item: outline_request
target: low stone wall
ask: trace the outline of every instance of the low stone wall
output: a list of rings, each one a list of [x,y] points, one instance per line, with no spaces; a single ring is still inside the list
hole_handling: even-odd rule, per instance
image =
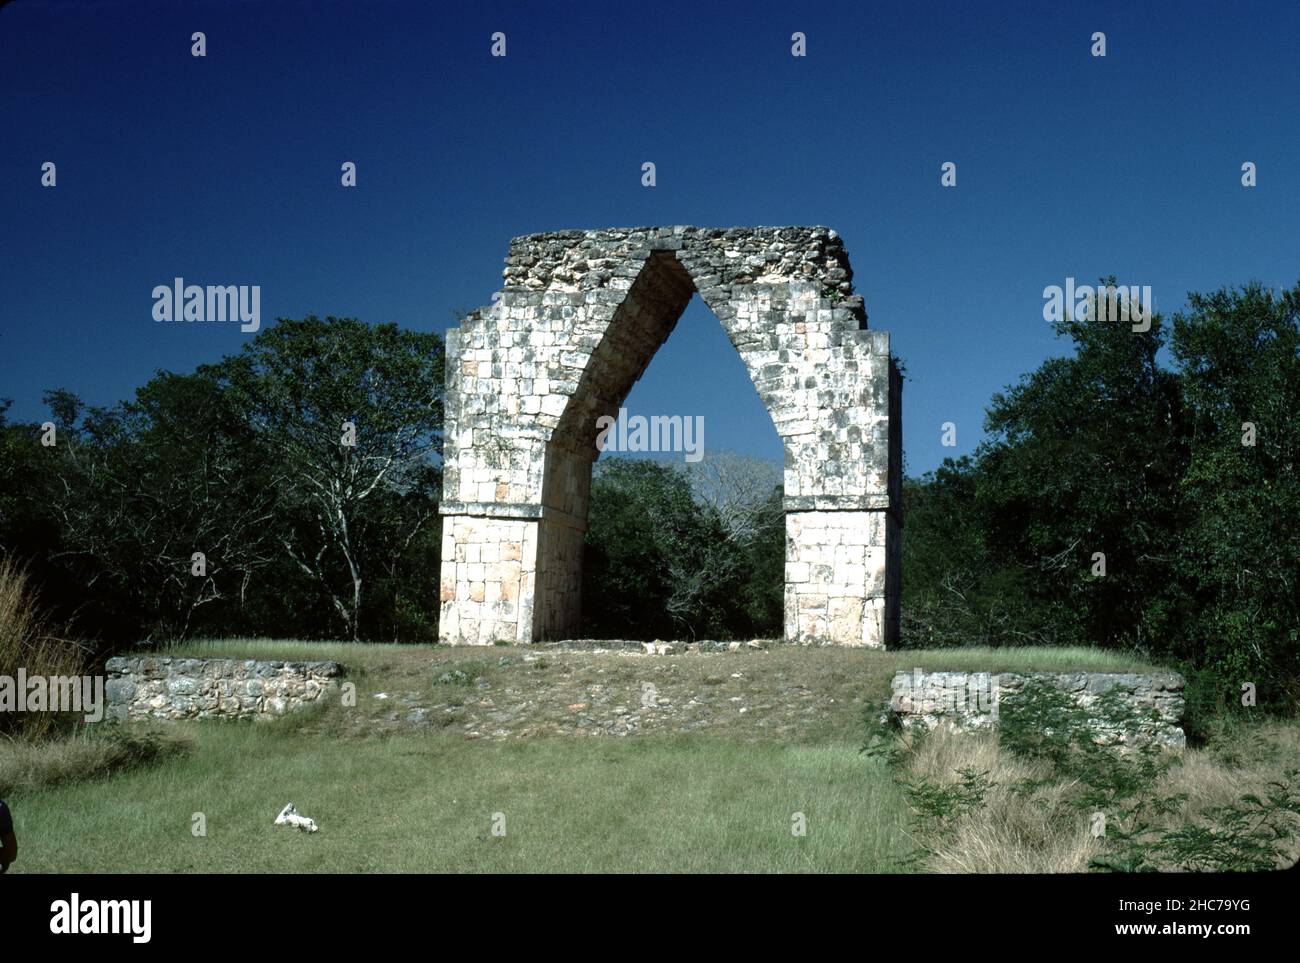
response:
[[[1041,679],[1066,693],[1082,708],[1091,708],[1107,692],[1151,719],[1147,734],[1166,747],[1182,750],[1187,739],[1180,725],[1184,709],[1183,678],[1176,673],[1027,673],[925,672],[917,668],[911,672],[898,672],[893,679],[890,710],[904,729],[931,729],[944,724],[963,731],[987,729],[997,724],[999,703],[1021,691],[1027,679]],[[1099,742],[1127,744],[1134,740],[1137,733],[1115,730],[1097,718],[1096,737]]]
[[[266,660],[205,659],[159,657],[116,657],[106,662],[107,680],[105,688],[109,719],[145,719],[238,718],[271,719],[321,699],[344,671],[338,663],[325,661],[293,662]]]

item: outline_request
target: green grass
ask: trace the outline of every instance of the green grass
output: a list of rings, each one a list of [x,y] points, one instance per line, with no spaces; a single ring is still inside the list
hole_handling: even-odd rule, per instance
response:
[[[911,849],[907,801],[883,761],[860,754],[864,716],[886,698],[893,673],[913,669],[1083,671],[1126,671],[1151,667],[1130,657],[1083,649],[880,651],[774,646],[768,651],[649,657],[611,653],[553,653],[513,646],[478,648],[237,639],[196,641],[162,651],[177,656],[340,661],[358,688],[355,708],[331,703],[273,723],[197,723],[165,727],[187,751],[113,772],[99,744],[45,747],[51,765],[15,752],[12,804],[23,853],[10,872],[423,872],[427,871],[584,872],[881,872],[897,870]],[[288,801],[322,826],[314,836],[271,824]],[[592,734],[616,709],[641,718],[640,730],[626,736]],[[646,714],[639,701],[646,683],[653,681],[666,708]],[[402,720],[414,704],[438,725],[418,730]],[[194,812],[206,814],[207,837],[190,834]],[[808,817],[806,837],[790,833],[796,811]],[[70,782],[69,764],[87,760],[84,781]],[[506,816],[506,836],[492,836],[493,813]],[[0,746],[0,777],[7,762]]]
[[[191,755],[154,769],[124,773],[110,781],[65,786],[12,800],[23,855],[10,872],[603,872],[878,872],[893,869],[906,848],[904,804],[884,765],[846,746],[816,748],[737,744],[723,739],[673,736],[632,739],[541,739],[488,745],[445,734],[396,737],[360,744],[304,735],[291,724],[187,726],[196,746]],[[274,816],[290,801],[322,827],[315,835],[272,826]],[[809,832],[801,839],[790,832],[793,812],[805,813]],[[206,814],[208,835],[201,839],[190,834],[194,812]],[[505,813],[506,836],[493,837],[491,823],[496,812]]]
[[[1134,654],[1083,647],[1034,647],[1012,648],[964,647],[958,648],[899,650],[880,654],[894,660],[898,669],[917,667],[927,670],[1010,672],[1147,672],[1159,669],[1154,664]]]
[[[232,639],[198,639],[141,651],[133,654],[151,654],[178,657],[210,658],[261,659],[292,661],[335,661],[348,662],[358,657],[369,658],[384,654],[399,654],[417,651],[427,653],[434,650],[435,646],[386,643],[361,643],[255,638],[236,638]]]
[[[30,793],[60,784],[74,783],[112,775],[131,768],[149,766],[187,751],[189,745],[174,732],[164,732],[161,728],[81,726],[69,733],[36,740],[14,738],[0,739],[0,798],[11,797],[18,793]]]

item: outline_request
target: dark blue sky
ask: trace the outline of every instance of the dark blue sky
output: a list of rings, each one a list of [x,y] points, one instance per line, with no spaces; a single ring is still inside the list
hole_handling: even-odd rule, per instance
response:
[[[42,389],[62,385],[101,405],[127,397],[158,368],[183,371],[240,348],[238,326],[155,324],[150,290],[178,275],[198,284],[261,284],[263,318],[330,313],[442,331],[456,309],[485,304],[498,286],[510,236],[559,228],[654,224],[827,224],[843,234],[873,327],[887,329],[908,368],[903,423],[908,472],[919,473],[976,445],[988,397],[1063,348],[1042,318],[1042,288],[1114,273],[1122,283],[1152,285],[1157,311],[1181,308],[1187,292],[1257,279],[1278,287],[1300,279],[1300,3],[1128,3],[780,4],[682,3],[12,3],[0,13],[0,395],[15,398],[14,417],[38,418]],[[779,457],[779,440],[718,324],[697,298],[629,401],[635,412],[705,415],[707,445]],[[338,185],[343,161],[358,163],[358,188]],[[940,423],[958,424],[958,448],[940,447]],[[508,57],[489,57],[491,32],[507,33]],[[942,162],[958,163],[957,188],[940,187]],[[190,57],[190,34],[207,33],[208,57]],[[40,187],[42,162],[58,164],[58,187]],[[1241,187],[1242,162],[1258,164],[1259,187]],[[1107,33],[1107,57],[1089,56],[1092,32]],[[807,34],[808,57],[790,57],[792,32]],[[640,186],[642,162],[657,164],[658,187]]]

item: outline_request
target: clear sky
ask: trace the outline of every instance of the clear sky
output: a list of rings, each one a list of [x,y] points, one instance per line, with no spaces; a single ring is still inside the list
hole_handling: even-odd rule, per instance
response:
[[[442,331],[455,310],[485,304],[498,286],[510,236],[559,228],[667,224],[828,224],[843,235],[873,327],[887,329],[907,367],[903,432],[909,474],[975,447],[988,397],[1063,348],[1042,318],[1043,287],[1115,273],[1121,283],[1151,285],[1157,311],[1177,311],[1188,292],[1258,279],[1273,287],[1300,280],[1300,3],[775,3],[648,2],[15,3],[0,9],[0,395],[15,398],[13,417],[37,419],[42,389],[67,386],[95,405],[124,399],[158,368],[183,371],[237,350],[247,337],[234,325],[156,324],[150,291],[179,275],[191,283],[261,285],[263,318],[329,313]],[[718,324],[697,298],[628,401],[634,412],[705,415],[707,445],[779,457],[779,440]],[[342,162],[358,164],[358,187],[339,186]],[[942,422],[957,424],[957,448],[940,447]],[[940,186],[940,164],[957,163],[957,187]],[[490,57],[492,32],[506,33],[507,57]],[[57,163],[57,187],[40,186],[43,162]],[[1241,186],[1241,164],[1257,164],[1258,187]],[[206,33],[207,57],[191,57],[192,32]],[[657,164],[657,187],[641,186],[642,162]],[[807,34],[807,57],[791,57],[793,32]],[[1106,32],[1107,56],[1090,56],[1093,32]]]

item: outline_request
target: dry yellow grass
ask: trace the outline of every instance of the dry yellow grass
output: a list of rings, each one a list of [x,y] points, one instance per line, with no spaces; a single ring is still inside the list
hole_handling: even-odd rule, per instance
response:
[[[1092,835],[1090,815],[1069,802],[1078,786],[1055,778],[1028,792],[1012,791],[1015,785],[1052,776],[1046,764],[1025,761],[1000,748],[992,734],[960,734],[941,729],[922,737],[906,737],[903,766],[909,780],[943,786],[960,783],[959,769],[982,771],[994,785],[981,806],[959,818],[945,838],[924,840],[931,851],[920,866],[926,871],[960,873],[1080,873],[1088,871],[1089,860],[1104,853],[1106,843]],[[1213,809],[1237,804],[1244,793],[1261,793],[1269,781],[1279,779],[1288,768],[1300,768],[1300,728],[1279,720],[1226,732],[1210,748],[1186,750],[1154,786],[1151,798],[1167,798],[1185,792],[1188,800],[1165,822],[1168,827],[1212,822]],[[1298,855],[1297,836],[1292,835],[1289,863]]]
[[[76,642],[68,638],[65,628],[53,625],[41,607],[23,567],[11,558],[0,559],[0,676],[16,677],[21,667],[28,675],[59,676],[79,675],[85,671],[86,653]],[[35,712],[30,713],[6,713],[0,717],[0,732],[20,732],[28,738],[47,734],[58,722],[53,713]]]
[[[905,767],[911,780],[939,785],[959,783],[959,770],[970,769],[984,774],[993,784],[982,806],[958,819],[950,834],[940,841],[927,841],[933,850],[923,864],[926,871],[950,873],[1061,873],[1086,872],[1088,861],[1101,851],[1098,842],[1092,838],[1087,820],[1064,804],[1073,787],[1067,782],[1054,782],[1024,794],[1012,789],[1028,780],[1044,779],[1051,771],[1044,765],[1022,760],[1001,749],[993,734],[959,734],[941,728],[926,736],[909,739]]]
[[[1176,822],[1210,822],[1213,809],[1234,805],[1246,794],[1264,795],[1269,783],[1283,779],[1286,771],[1300,769],[1300,726],[1279,720],[1270,720],[1250,730],[1222,731],[1208,750],[1184,752],[1181,763],[1163,775],[1156,785],[1155,794],[1162,796],[1186,794],[1187,798],[1175,815]],[[1300,855],[1300,836],[1293,834],[1284,850],[1289,854],[1287,864],[1294,864]]]

